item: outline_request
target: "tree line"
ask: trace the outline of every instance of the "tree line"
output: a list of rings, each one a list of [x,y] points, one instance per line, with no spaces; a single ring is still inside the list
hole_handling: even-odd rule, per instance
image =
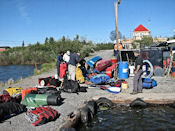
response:
[[[89,55],[89,53],[99,50],[109,49],[113,49],[113,44],[111,43],[100,43],[96,44],[91,41],[81,40],[80,42],[79,37],[79,35],[75,35],[77,36],[72,40],[63,36],[60,40],[56,40],[52,37],[48,38],[48,37],[45,38],[45,42],[44,43],[40,43],[38,42],[34,44],[30,44],[27,46],[26,47],[24,41],[22,42],[22,46],[18,47],[14,47],[4,51],[0,53],[0,65],[7,65],[16,64],[14,65],[21,64],[36,64],[34,63],[40,64],[54,62],[56,61],[56,57],[59,53],[61,51],[65,52],[68,50],[73,53],[74,52],[80,51],[81,55],[82,59],[83,58]]]

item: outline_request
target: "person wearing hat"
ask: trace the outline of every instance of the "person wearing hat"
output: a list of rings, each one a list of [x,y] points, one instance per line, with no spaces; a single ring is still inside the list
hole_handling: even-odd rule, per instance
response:
[[[138,50],[134,52],[134,56],[136,57],[135,62],[135,69],[134,73],[135,75],[133,81],[133,92],[131,94],[143,93],[142,92],[142,80],[141,76],[143,72],[142,68],[143,64],[143,60],[141,56],[140,55],[140,50],[139,52]]]
[[[79,63],[80,56],[80,52],[76,52],[78,53],[74,53],[70,55],[70,59],[68,65],[68,79],[71,80],[75,80],[76,72],[76,64]]]
[[[67,64],[69,62],[70,58],[70,51],[69,50],[63,55],[63,59]]]

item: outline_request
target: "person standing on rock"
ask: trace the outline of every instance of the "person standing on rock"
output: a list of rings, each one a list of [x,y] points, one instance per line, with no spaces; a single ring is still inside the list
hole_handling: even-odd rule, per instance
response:
[[[142,68],[143,64],[143,60],[140,55],[140,52],[139,51],[135,51],[134,54],[136,58],[135,63],[135,69],[134,74],[135,74],[133,82],[133,92],[131,94],[143,93],[142,92],[142,80],[141,76],[143,72]]]
[[[79,63],[80,56],[80,52],[76,52],[78,53],[74,53],[70,55],[70,58],[68,66],[68,79],[71,80],[75,80],[76,72],[76,64]]]
[[[57,57],[57,65],[56,63],[57,69],[57,74],[59,78],[60,70],[60,65],[62,61],[63,63],[63,54],[64,54],[61,50]]]

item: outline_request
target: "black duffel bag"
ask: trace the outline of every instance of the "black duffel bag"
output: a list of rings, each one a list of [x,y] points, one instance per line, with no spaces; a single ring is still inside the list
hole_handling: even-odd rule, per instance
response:
[[[73,93],[77,93],[79,90],[80,86],[78,82],[73,80],[69,80],[65,79],[63,83],[62,89],[64,92]]]

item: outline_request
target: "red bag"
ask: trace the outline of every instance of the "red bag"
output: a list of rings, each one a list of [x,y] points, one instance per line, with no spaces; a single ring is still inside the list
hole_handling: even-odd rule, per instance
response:
[[[30,122],[32,123],[32,125],[36,126],[44,124],[47,122],[54,120],[59,116],[58,112],[50,107],[38,107],[34,110],[33,110],[26,112],[25,118]]]
[[[0,95],[0,103],[8,102],[13,100],[14,102],[14,99],[8,94],[10,93],[5,93],[7,94]]]
[[[99,71],[101,71],[112,65],[112,64],[111,60],[101,60],[96,63],[96,67],[95,68]]]
[[[106,75],[108,75],[111,79],[113,76],[113,74],[117,65],[117,63],[114,63],[114,64],[106,69]]]
[[[60,66],[60,72],[59,76],[60,78],[64,78],[65,74],[66,76],[67,64],[65,63],[61,63]]]

